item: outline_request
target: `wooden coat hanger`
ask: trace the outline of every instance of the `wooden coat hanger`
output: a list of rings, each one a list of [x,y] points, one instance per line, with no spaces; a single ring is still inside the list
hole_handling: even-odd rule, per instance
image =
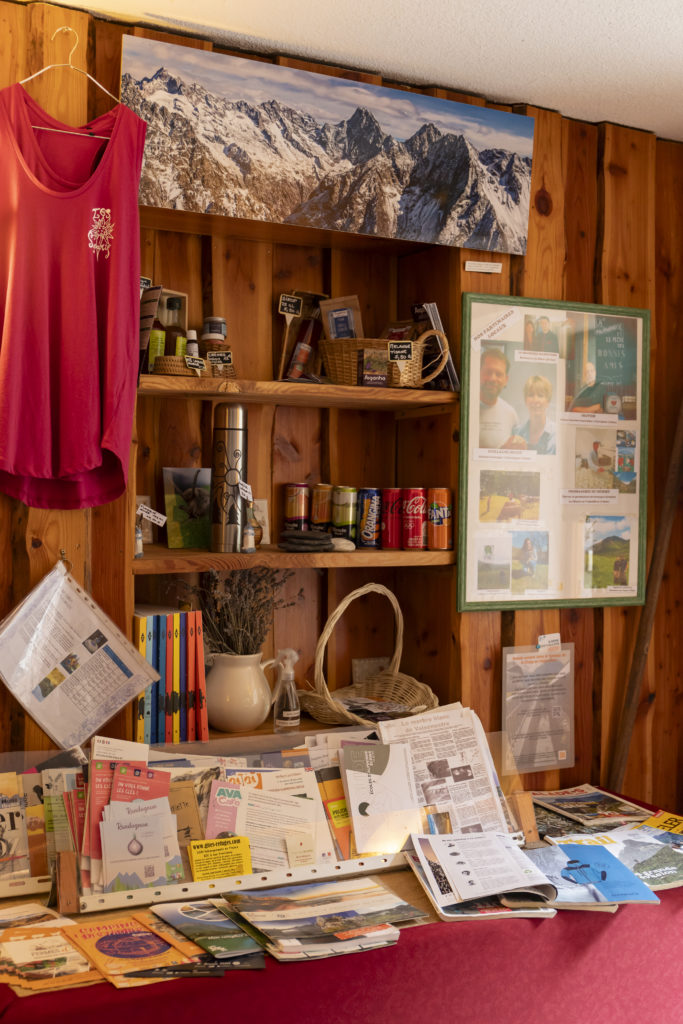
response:
[[[79,44],[79,36],[74,28],[64,25],[56,29],[51,38],[51,42],[59,32],[71,32],[75,35],[76,40],[69,53],[67,62],[47,65],[18,83],[23,85],[49,70],[59,68],[67,68],[84,75],[92,82],[101,89],[118,104],[120,100],[86,70],[77,67],[72,64],[72,56]],[[37,125],[33,128],[52,132],[76,135],[109,141],[109,136],[91,134],[63,129],[58,129]]]

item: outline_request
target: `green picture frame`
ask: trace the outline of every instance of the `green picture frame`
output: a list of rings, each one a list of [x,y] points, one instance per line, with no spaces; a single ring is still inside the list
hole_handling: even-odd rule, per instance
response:
[[[458,611],[523,608],[644,604],[645,594],[650,314],[648,310],[465,292],[463,304],[458,563]]]

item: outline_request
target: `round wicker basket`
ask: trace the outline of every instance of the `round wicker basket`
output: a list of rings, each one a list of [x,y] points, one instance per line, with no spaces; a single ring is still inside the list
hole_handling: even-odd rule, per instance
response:
[[[348,710],[338,701],[340,697],[362,697],[399,702],[407,706],[412,714],[438,707],[438,699],[429,686],[399,671],[403,642],[403,617],[397,599],[391,591],[379,584],[370,583],[352,592],[343,600],[329,617],[317,644],[314,665],[314,691],[297,690],[302,710],[318,721],[329,725],[358,725],[372,728],[375,724]],[[388,668],[364,682],[330,692],[327,686],[323,671],[323,663],[326,645],[338,620],[352,601],[371,592],[382,594],[388,598],[394,610],[396,625],[395,649]]]

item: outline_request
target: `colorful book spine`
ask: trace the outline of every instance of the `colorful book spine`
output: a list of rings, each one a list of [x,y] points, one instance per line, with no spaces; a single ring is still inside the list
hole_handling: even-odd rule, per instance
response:
[[[173,649],[172,672],[172,702],[171,706],[172,716],[172,743],[179,743],[181,738],[180,733],[180,612],[173,614]]]
[[[205,671],[202,615],[201,611],[196,611],[195,646],[195,712],[197,740],[204,742],[209,740],[208,713],[207,709]]]
[[[166,623],[166,654],[165,677],[165,742],[169,743],[173,742],[172,726],[173,722],[173,715],[172,711],[173,699],[173,650],[174,646],[173,639],[174,632],[173,625],[173,613],[165,615]]]
[[[156,723],[155,719],[154,696],[154,684],[150,684],[145,690],[144,709],[144,742],[147,744],[154,742],[153,735],[153,724],[155,729]],[[145,617],[146,631],[146,637],[145,658],[149,664],[154,665],[155,631],[155,615],[148,615]]]
[[[196,740],[196,640],[195,636],[196,626],[196,612],[190,610],[186,613],[187,621],[187,648],[186,653],[187,675],[187,740],[192,742]]]
[[[188,702],[187,677],[187,612],[181,611],[179,615],[179,735],[180,741],[187,741],[188,737],[187,724]]]
[[[157,669],[160,675],[160,679],[157,684],[157,743],[165,743],[165,732],[166,712],[165,708],[166,698],[165,694],[166,678],[166,614],[157,614],[157,624],[156,638],[157,642]]]
[[[133,703],[134,709],[134,737],[136,742],[144,743],[145,721],[145,703],[146,691],[142,691],[135,699]],[[133,633],[134,643],[142,656],[146,658],[147,633],[146,624],[146,616],[134,615],[133,626]]]

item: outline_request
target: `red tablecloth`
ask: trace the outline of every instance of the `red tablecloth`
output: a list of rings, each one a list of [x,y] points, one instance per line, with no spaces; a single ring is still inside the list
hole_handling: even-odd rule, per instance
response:
[[[265,971],[232,972],[221,978],[172,981],[128,990],[116,990],[108,984],[19,998],[6,986],[0,986],[0,1024],[153,1024],[159,1022],[206,1024],[391,1024],[624,1024],[681,1024],[683,1020],[683,888],[660,892],[660,906],[622,906],[616,914],[560,911],[554,919],[430,924],[403,930],[395,947],[314,962],[282,964],[268,958]]]

